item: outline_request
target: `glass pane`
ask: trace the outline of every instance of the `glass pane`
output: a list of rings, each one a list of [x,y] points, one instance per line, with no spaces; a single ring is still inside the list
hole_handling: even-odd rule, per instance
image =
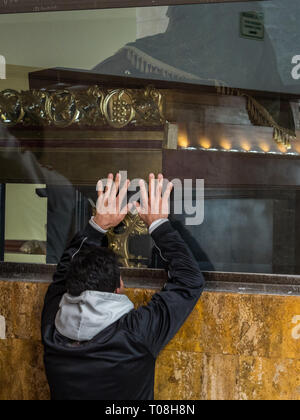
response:
[[[299,210],[300,150],[299,128],[300,68],[299,35],[300,6],[298,0],[185,5],[180,6],[0,15],[0,36],[2,40],[0,52],[0,185],[7,187],[1,189],[1,218],[5,225],[5,240],[0,246],[5,252],[5,261],[57,263],[67,242],[92,216],[96,198],[95,183],[110,172],[127,171],[129,178],[147,178],[149,172],[163,172],[169,180],[177,179],[182,188],[180,199],[174,192],[170,220],[185,238],[203,270],[266,273],[300,274],[300,214]],[[145,227],[133,217],[108,236],[108,243],[120,256],[123,265],[139,267],[163,267]],[[203,179],[205,184],[204,199],[195,182]],[[180,201],[182,211],[175,211]]]

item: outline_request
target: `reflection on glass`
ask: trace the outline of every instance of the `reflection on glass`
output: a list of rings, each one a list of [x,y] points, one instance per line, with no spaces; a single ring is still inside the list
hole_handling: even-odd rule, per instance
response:
[[[291,77],[293,56],[297,55],[299,31],[298,19],[300,12],[297,0],[288,0],[284,2],[277,0],[270,1],[223,4],[206,4],[145,9],[139,12],[139,23],[138,39],[125,45],[114,55],[95,66],[94,71],[111,74],[128,74],[135,76],[173,80],[183,80],[203,84],[210,84],[217,80],[225,82],[228,86],[267,91],[282,91],[294,93],[299,86]],[[149,24],[155,22],[154,29],[149,35]]]
[[[146,177],[149,172],[164,172],[169,179],[205,179],[205,222],[198,226],[185,226],[185,215],[171,214],[171,221],[184,237],[204,270],[300,274],[300,234],[299,187],[300,173],[299,104],[300,86],[297,68],[300,8],[298,0],[268,1],[127,9],[7,15],[0,15],[1,56],[5,57],[7,78],[0,81],[0,185],[6,185],[2,210],[0,216],[5,225],[5,237],[0,246],[5,252],[5,261],[57,263],[69,238],[87,223],[92,214],[96,196],[95,186],[98,179],[113,171],[126,170],[130,178]],[[126,236],[136,221],[131,219],[126,227],[121,226],[108,237],[108,243],[121,255],[123,265],[139,267],[162,267],[163,263],[152,245],[150,237],[138,226]]]

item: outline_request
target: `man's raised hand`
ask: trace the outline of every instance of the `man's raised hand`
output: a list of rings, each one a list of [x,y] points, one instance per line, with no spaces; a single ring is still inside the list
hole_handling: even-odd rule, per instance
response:
[[[136,202],[134,203],[138,213],[142,220],[149,226],[155,221],[161,219],[167,219],[169,215],[170,210],[169,201],[171,192],[173,188],[173,184],[169,182],[164,192],[163,191],[164,182],[164,178],[162,174],[158,174],[158,180],[155,180],[154,174],[149,174],[149,194],[147,191],[145,183],[142,179],[139,184],[140,185],[141,203]]]
[[[100,180],[97,185],[98,197],[96,208],[97,212],[94,220],[102,229],[107,230],[118,225],[123,221],[132,205],[127,205],[127,193],[130,182],[129,180],[122,180],[119,172],[114,179],[114,174],[109,174],[105,188],[102,181]]]

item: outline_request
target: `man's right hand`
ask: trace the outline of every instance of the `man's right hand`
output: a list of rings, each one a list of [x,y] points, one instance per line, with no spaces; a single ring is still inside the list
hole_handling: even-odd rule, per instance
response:
[[[141,219],[149,226],[154,222],[161,219],[167,219],[169,215],[169,200],[171,192],[173,188],[173,184],[168,182],[167,188],[163,194],[163,188],[164,178],[162,174],[159,173],[157,183],[153,173],[149,175],[149,192],[148,194],[145,183],[142,179],[140,182],[141,203],[136,202],[134,203],[138,213]]]
[[[98,194],[97,209],[97,213],[94,218],[94,222],[103,229],[106,230],[119,225],[124,219],[127,214],[129,209],[131,208],[131,204],[124,203],[124,199],[126,198],[128,188],[130,184],[129,179],[124,182],[122,187],[120,187],[121,183],[121,178],[120,174],[116,174],[115,182],[113,174],[108,174],[108,181],[104,191],[103,190],[103,184],[100,180],[97,185]]]

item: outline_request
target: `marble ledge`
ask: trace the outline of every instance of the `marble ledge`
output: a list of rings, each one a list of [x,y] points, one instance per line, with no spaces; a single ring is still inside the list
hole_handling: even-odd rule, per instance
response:
[[[209,292],[221,292],[247,294],[265,294],[291,296],[300,296],[300,276],[294,275],[285,275],[245,273],[207,272],[203,272],[206,282],[205,290]],[[0,281],[12,282],[41,283],[50,283],[56,268],[56,265],[10,263],[0,263]],[[122,268],[122,277],[127,288],[153,289],[157,290],[161,289],[167,280],[167,275],[164,270],[152,269]]]

